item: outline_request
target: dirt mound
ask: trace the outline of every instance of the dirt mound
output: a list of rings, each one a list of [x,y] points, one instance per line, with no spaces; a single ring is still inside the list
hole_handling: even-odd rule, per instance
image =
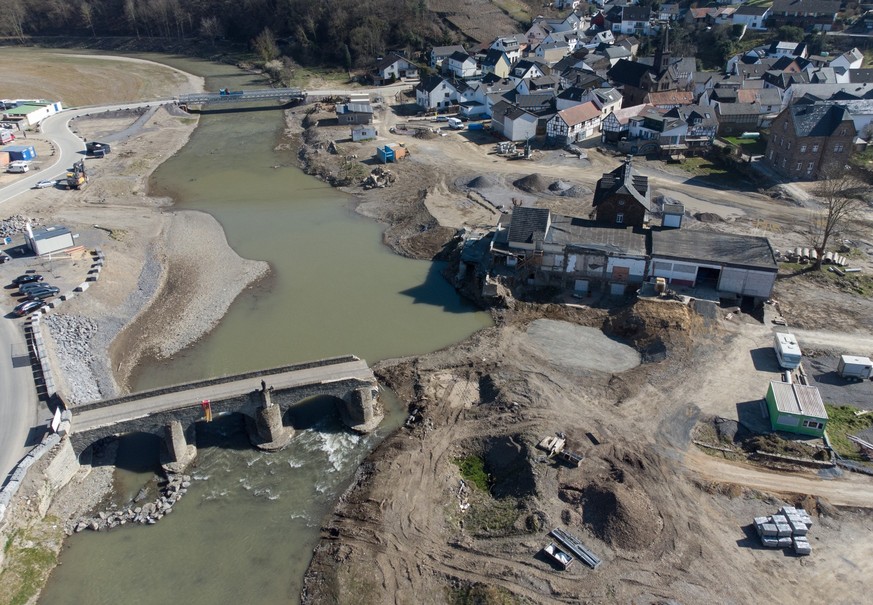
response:
[[[713,223],[724,222],[724,219],[720,216],[718,214],[706,212],[703,212],[694,214],[694,218],[700,222],[709,223]]]
[[[549,190],[550,183],[545,178],[538,174],[531,174],[513,182],[514,186],[523,191],[530,193],[542,193]]]
[[[553,192],[562,192],[567,190],[571,188],[571,184],[565,181],[559,180],[552,183],[548,186],[548,189]]]
[[[570,197],[584,197],[592,194],[592,190],[586,186],[577,184],[559,193],[561,196]]]
[[[498,181],[493,177],[485,175],[481,175],[467,182],[467,187],[475,189],[483,189],[490,188],[494,187],[498,185]]]
[[[426,129],[418,129],[414,135],[414,138],[426,140],[435,139],[438,135],[430,130]]]
[[[704,329],[702,318],[685,305],[676,302],[654,301],[641,299],[628,306],[614,311],[604,322],[603,329],[605,333],[614,335],[632,342],[635,348],[648,354],[660,353],[657,357],[669,355],[679,350],[688,349],[694,344],[694,337]]]
[[[644,493],[621,483],[610,483],[606,484],[590,484],[582,493],[580,501],[582,508],[582,521],[597,537],[614,547],[629,550],[645,549],[652,546],[663,529],[663,521],[660,516]]]

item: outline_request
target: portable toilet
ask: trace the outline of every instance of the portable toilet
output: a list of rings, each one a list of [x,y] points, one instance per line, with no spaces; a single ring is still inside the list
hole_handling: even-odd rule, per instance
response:
[[[30,161],[36,158],[36,153],[33,146],[29,145],[8,145],[2,149],[2,151],[8,152],[10,161]]]

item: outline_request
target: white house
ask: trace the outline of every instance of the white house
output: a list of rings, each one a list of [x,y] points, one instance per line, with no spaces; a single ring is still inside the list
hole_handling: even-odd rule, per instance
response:
[[[605,88],[593,89],[591,93],[591,101],[600,109],[603,119],[609,114],[622,108],[623,98],[622,94],[614,88]]]
[[[374,82],[378,85],[401,79],[418,79],[418,68],[405,58],[397,54],[391,53],[385,58],[377,63],[375,67]]]
[[[835,58],[829,63],[829,67],[834,68],[857,69],[862,66],[864,55],[856,48],[852,48],[851,50]]]
[[[571,50],[567,42],[553,42],[551,43],[543,43],[538,45],[534,52],[535,56],[550,65],[555,63],[564,57],[570,54]]]
[[[444,64],[444,70],[452,74],[455,78],[462,79],[471,78],[482,74],[475,59],[465,52],[454,52]]]
[[[745,25],[748,29],[762,31],[767,29],[765,22],[770,15],[771,7],[767,6],[739,6],[732,16],[732,24],[737,25]]]
[[[547,122],[546,129],[547,138],[554,143],[562,145],[583,140],[592,136],[598,132],[602,116],[600,109],[591,101],[560,111]]]
[[[612,30],[627,35],[640,35],[647,36],[652,33],[651,22],[651,12],[648,7],[638,6],[626,6],[622,8],[621,22],[613,24]]]
[[[423,79],[415,88],[417,104],[424,109],[436,109],[448,107],[457,103],[463,99],[457,87],[451,82],[439,76],[430,76]]]
[[[505,101],[503,101],[494,105],[492,109],[492,129],[500,135],[511,141],[525,141],[535,137],[538,119],[536,115],[514,106]]]
[[[500,37],[491,44],[490,48],[500,50],[505,53],[513,64],[517,62],[521,57],[523,52],[527,46],[526,38],[524,34]],[[518,39],[520,38],[525,41],[523,43]]]
[[[356,126],[351,129],[351,135],[354,142],[373,139],[377,138],[378,132],[374,125],[359,125],[361,126]]]

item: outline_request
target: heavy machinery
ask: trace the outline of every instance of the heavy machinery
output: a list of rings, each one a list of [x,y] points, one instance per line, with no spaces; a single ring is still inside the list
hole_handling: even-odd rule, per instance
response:
[[[232,91],[227,88],[219,88],[219,96],[240,96],[244,94],[244,91]]]
[[[80,160],[73,164],[71,171],[67,172],[66,179],[66,183],[67,189],[75,189],[79,190],[83,189],[87,186],[88,180],[85,168],[84,160]]]

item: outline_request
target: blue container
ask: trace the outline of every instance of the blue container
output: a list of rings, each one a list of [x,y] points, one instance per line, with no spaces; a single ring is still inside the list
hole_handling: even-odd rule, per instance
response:
[[[468,130],[484,130],[484,124],[482,123],[468,123]]]
[[[25,145],[11,145],[2,148],[2,151],[8,152],[10,161],[30,161],[36,158],[36,154],[33,146]]]

